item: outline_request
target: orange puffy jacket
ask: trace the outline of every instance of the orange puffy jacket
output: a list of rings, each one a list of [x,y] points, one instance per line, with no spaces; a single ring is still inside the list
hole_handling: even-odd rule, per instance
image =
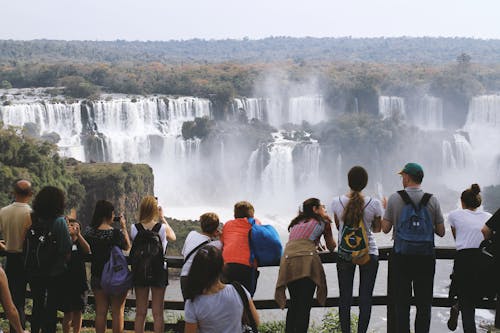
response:
[[[248,234],[251,228],[251,225],[246,218],[238,218],[224,223],[221,239],[223,246],[222,252],[224,263],[236,263],[248,266],[252,266],[250,262],[250,248]],[[261,224],[259,220],[255,219],[255,222],[260,225]],[[257,265],[256,261],[254,261],[253,266],[258,266]]]

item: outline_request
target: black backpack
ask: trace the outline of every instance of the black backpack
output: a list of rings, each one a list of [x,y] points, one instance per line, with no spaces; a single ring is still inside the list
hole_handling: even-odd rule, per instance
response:
[[[31,215],[32,224],[26,235],[23,251],[24,259],[24,268],[29,277],[47,277],[50,273],[58,255],[57,240],[52,230],[54,221],[40,220],[32,212]]]
[[[150,230],[145,229],[141,223],[134,224],[138,232],[133,242],[130,254],[130,260],[132,268],[133,278],[134,285],[143,286],[148,286],[156,283],[158,279],[163,276],[164,264],[164,256],[162,242],[159,234],[162,224],[159,222]]]

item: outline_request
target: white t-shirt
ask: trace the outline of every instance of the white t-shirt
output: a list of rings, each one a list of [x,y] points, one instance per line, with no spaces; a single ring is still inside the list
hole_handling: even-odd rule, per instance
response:
[[[195,301],[187,300],[185,306],[185,321],[188,323],[198,323],[198,333],[238,333],[243,331],[241,322],[244,308],[241,298],[236,289],[231,285],[227,285],[221,290],[214,294],[196,296]],[[252,299],[247,290],[243,287],[248,299]]]
[[[455,229],[456,239],[456,246],[457,250],[473,248],[478,248],[484,237],[481,230],[485,223],[492,215],[489,213],[479,210],[474,211],[467,209],[458,209],[448,214],[448,223]]]
[[[214,246],[221,250],[223,244],[217,240],[213,241],[207,236],[197,231],[191,231],[187,236],[181,252],[184,258],[193,250],[198,246],[204,242],[209,241],[206,245]],[[181,271],[181,276],[188,276],[190,268],[196,253],[193,253],[184,264]]]
[[[364,211],[364,217],[363,219],[369,242],[369,253],[375,255],[379,254],[372,230],[372,223],[375,217],[379,217],[383,216],[382,206],[379,200],[371,198],[371,202],[369,197],[364,197],[366,207]],[[347,205],[349,199],[346,195],[342,195],[342,196],[334,198],[331,204],[331,211],[337,216],[339,223],[339,231],[338,235],[339,239],[338,241],[340,245],[341,230],[343,229],[344,223],[342,219],[344,209]]]

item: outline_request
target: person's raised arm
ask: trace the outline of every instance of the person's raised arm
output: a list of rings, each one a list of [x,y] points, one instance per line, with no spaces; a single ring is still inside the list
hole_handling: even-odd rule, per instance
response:
[[[87,254],[90,253],[90,246],[81,233],[80,223],[75,223],[75,226],[77,234],[77,240],[83,253]]]
[[[131,248],[131,244],[126,224],[126,221],[123,215],[120,216],[120,221],[121,231],[123,235],[124,239],[124,246],[122,249],[126,251],[127,251]]]
[[[9,320],[10,324],[15,330],[18,333],[28,332],[22,328],[18,312],[12,300],[10,292],[8,286],[8,281],[4,270],[0,268],[0,299],[7,318]]]
[[[161,206],[159,208],[159,212],[160,220],[165,224],[166,228],[165,233],[166,231],[166,236],[167,240],[172,242],[175,241],[176,241],[176,235],[172,227],[170,226],[163,213],[163,210]]]

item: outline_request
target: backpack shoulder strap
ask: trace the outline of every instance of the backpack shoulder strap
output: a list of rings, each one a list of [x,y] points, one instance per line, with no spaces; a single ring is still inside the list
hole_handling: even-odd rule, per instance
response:
[[[407,190],[399,190],[401,191],[397,191],[397,192],[405,203],[406,204],[410,204],[416,211],[417,209],[417,208],[413,201],[412,201],[410,197],[406,191]]]
[[[430,193],[424,193],[424,194],[419,204],[420,207],[423,207],[427,205],[429,201],[432,196],[432,194]]]
[[[236,281],[231,282],[231,283],[238,293],[242,301],[244,307],[243,316],[247,316],[249,323],[248,323],[252,328],[252,332],[258,332],[257,330],[257,326],[254,318],[251,312],[248,298],[240,283]]]
[[[345,208],[342,202],[341,197],[340,195],[339,197],[339,202],[343,209],[345,209]]]
[[[366,203],[363,209],[363,210],[367,208],[372,201],[372,198],[370,197],[369,201]]]
[[[163,223],[159,222],[158,223],[157,222],[151,230],[152,231],[158,233],[160,230],[162,226],[162,224]]]
[[[134,224],[138,232],[143,231],[145,230],[144,225],[143,227],[142,223],[138,223]]]
[[[189,252],[184,260],[184,262],[185,264],[188,260],[197,250],[206,245],[211,241],[209,240],[205,240],[205,241],[196,246],[194,249]]]

